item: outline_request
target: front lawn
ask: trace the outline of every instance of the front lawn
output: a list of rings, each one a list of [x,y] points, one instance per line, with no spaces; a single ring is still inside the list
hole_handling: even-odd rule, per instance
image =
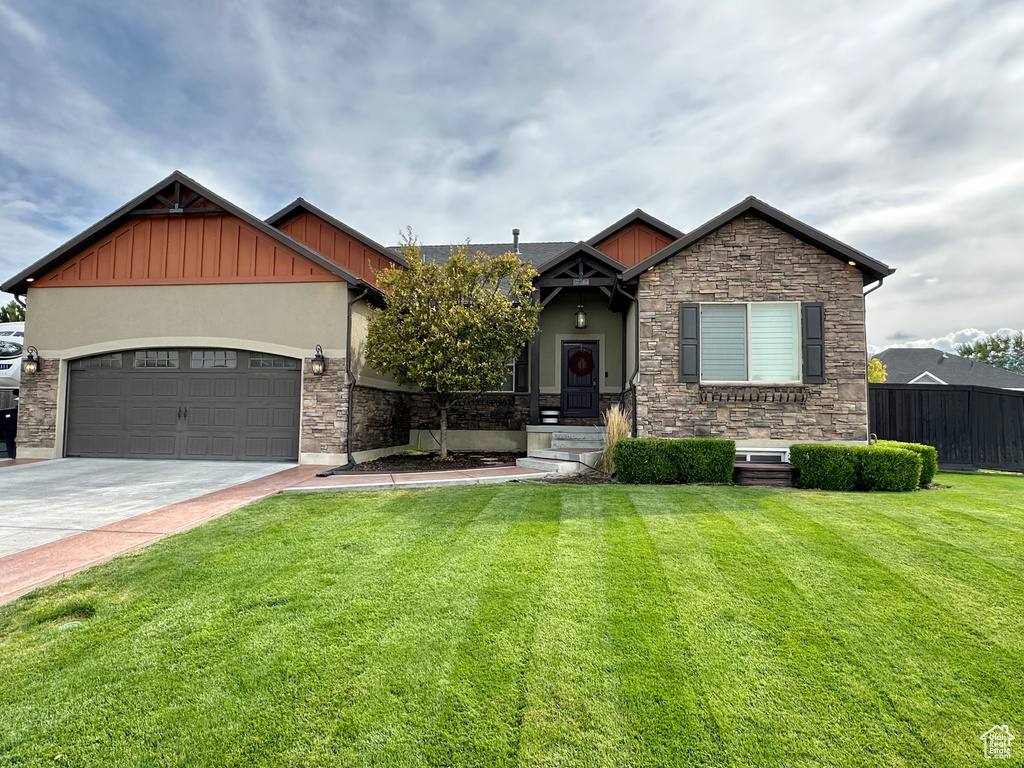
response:
[[[941,474],[942,490],[904,494],[847,494],[742,488],[508,485],[370,494],[280,495],[57,584],[0,610],[0,766],[306,766],[547,765],[582,766],[962,766],[983,764],[981,733],[1007,723],[1024,754],[1024,477]]]

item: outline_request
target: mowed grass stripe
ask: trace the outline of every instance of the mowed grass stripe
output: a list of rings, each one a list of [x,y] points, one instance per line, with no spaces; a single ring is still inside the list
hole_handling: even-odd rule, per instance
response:
[[[613,767],[622,765],[623,727],[615,702],[616,679],[607,666],[611,651],[608,592],[603,580],[608,554],[601,542],[605,513],[602,490],[583,487],[561,494],[559,537],[544,592],[537,602],[538,619],[530,651],[526,682],[526,702],[518,761],[524,766]]]
[[[529,665],[529,655],[540,614],[539,602],[545,591],[558,544],[560,495],[547,489],[511,491],[507,488],[503,500],[505,512],[512,522],[501,537],[498,548],[490,560],[476,598],[472,619],[465,624],[450,672],[443,685],[441,706],[429,729],[422,736],[426,757],[431,765],[479,765],[494,766],[517,765],[527,700],[526,682]]]
[[[707,704],[707,698],[700,690],[695,649],[687,645],[683,619],[679,616],[659,555],[633,502],[638,493],[617,487],[604,490],[605,506],[602,511],[611,644],[609,662],[614,666],[617,683],[616,693],[630,758],[623,763],[647,766],[713,765],[723,737]]]
[[[847,543],[901,576],[921,594],[940,606],[947,619],[957,621],[967,632],[980,634],[1010,653],[1017,654],[1024,650],[1024,614],[1014,609],[1024,595],[1024,572],[1008,563],[997,564],[976,552],[970,536],[966,535],[954,542],[926,531],[927,523],[906,513],[894,514],[891,510],[896,501],[888,495],[864,508],[838,507],[830,514],[824,514],[814,505],[793,504],[810,517],[841,535]],[[995,542],[990,542],[984,549],[991,550]],[[852,511],[852,515],[843,515],[843,509]]]
[[[874,550],[860,547],[846,538],[844,529],[851,516],[872,514],[836,503],[826,516],[815,504],[809,511],[796,496],[774,502],[770,525],[750,522],[751,536],[760,538],[764,547],[778,553],[780,565],[805,593],[808,616],[848,646],[873,684],[918,738],[928,746],[921,764],[955,765],[972,755],[978,724],[1000,716],[999,711],[1009,700],[1024,703],[1013,682],[1021,673],[1020,661],[961,621],[943,604],[921,590],[899,565],[886,565],[874,557]],[[993,701],[1003,702],[999,709],[988,706]]]
[[[176,561],[202,563],[202,573],[195,583],[206,585],[207,596],[182,579],[177,597],[168,594],[145,626],[122,635],[116,625],[107,627],[115,647],[102,664],[85,661],[78,674],[116,694],[98,702],[87,694],[78,699],[69,715],[83,735],[101,728],[104,718],[130,713],[125,741],[92,749],[110,749],[108,760],[139,743],[131,737],[143,734],[166,736],[170,751],[180,751],[186,762],[227,765],[245,763],[253,750],[280,749],[306,729],[292,720],[293,712],[307,719],[310,711],[293,707],[303,687],[320,689],[321,669],[344,681],[358,681],[358,653],[378,627],[403,608],[392,596],[397,581],[419,579],[418,561],[430,572],[434,552],[458,553],[460,536],[493,494],[444,495],[397,493],[361,498],[369,504],[329,505],[330,515],[305,514],[307,497],[275,497],[251,508],[240,528],[253,527],[250,538],[231,530],[223,547],[210,546],[216,537],[202,537],[199,530],[182,537],[195,558],[176,554]],[[214,738],[197,740],[184,722],[204,726],[206,709],[218,712]],[[71,724],[53,723],[51,748],[61,752]],[[322,665],[321,652],[333,653],[344,648],[349,657]],[[324,596],[333,593],[341,607],[334,614],[323,609]],[[328,585],[334,565],[344,569],[345,579]],[[245,588],[246,573],[269,575],[254,579],[251,591]],[[320,724],[334,738],[335,716]],[[163,572],[153,588],[165,591]],[[289,697],[280,698],[280,687],[292,688]],[[359,510],[370,511],[369,520],[360,520]],[[73,640],[88,641],[84,632]],[[279,530],[286,520],[288,533]],[[54,635],[54,626],[42,628]]]
[[[836,750],[855,754],[857,746],[899,728],[899,720],[886,708],[849,652],[809,616],[799,591],[734,521],[761,516],[766,492],[744,488],[725,511],[713,489],[685,489],[676,501],[677,515],[652,514],[645,517],[682,604],[704,603],[709,609],[700,627],[702,648],[716,647],[698,673],[713,685],[727,764],[822,765]],[[700,551],[701,583],[707,587],[702,599],[693,595],[693,558],[686,553],[690,549]],[[846,764],[873,765],[876,760],[867,754]]]

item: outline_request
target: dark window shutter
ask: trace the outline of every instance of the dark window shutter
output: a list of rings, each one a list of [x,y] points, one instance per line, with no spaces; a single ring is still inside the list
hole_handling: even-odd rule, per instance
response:
[[[803,375],[804,383],[820,384],[825,382],[824,306],[822,302],[803,302],[802,307],[802,321]]]
[[[529,391],[528,360],[528,351],[529,345],[525,345],[520,355],[514,365],[514,392],[523,393]]]
[[[679,308],[679,382],[699,382],[700,322],[700,307],[698,303],[680,303]]]

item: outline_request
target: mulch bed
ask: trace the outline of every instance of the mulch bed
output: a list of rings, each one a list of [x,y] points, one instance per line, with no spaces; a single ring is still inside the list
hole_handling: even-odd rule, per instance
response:
[[[521,453],[499,452],[468,452],[466,453],[450,453],[448,460],[441,460],[438,453],[423,455],[411,455],[395,454],[359,464],[351,471],[354,473],[394,473],[452,471],[509,466],[514,466],[516,459],[525,455]]]
[[[601,485],[611,483],[610,476],[597,472],[590,472],[585,474],[570,476],[552,476],[528,482],[536,482],[556,484],[577,484],[590,485],[594,484]]]

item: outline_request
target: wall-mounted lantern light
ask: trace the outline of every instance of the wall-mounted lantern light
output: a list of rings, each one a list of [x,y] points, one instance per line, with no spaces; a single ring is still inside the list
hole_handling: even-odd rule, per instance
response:
[[[313,375],[318,376],[322,376],[326,369],[326,361],[324,357],[321,345],[316,346],[315,354],[311,362],[311,367]]]
[[[587,329],[587,314],[580,303],[575,314],[575,329]]]
[[[42,368],[42,362],[37,349],[33,346],[27,347],[27,356],[22,362],[22,372],[32,375]]]

